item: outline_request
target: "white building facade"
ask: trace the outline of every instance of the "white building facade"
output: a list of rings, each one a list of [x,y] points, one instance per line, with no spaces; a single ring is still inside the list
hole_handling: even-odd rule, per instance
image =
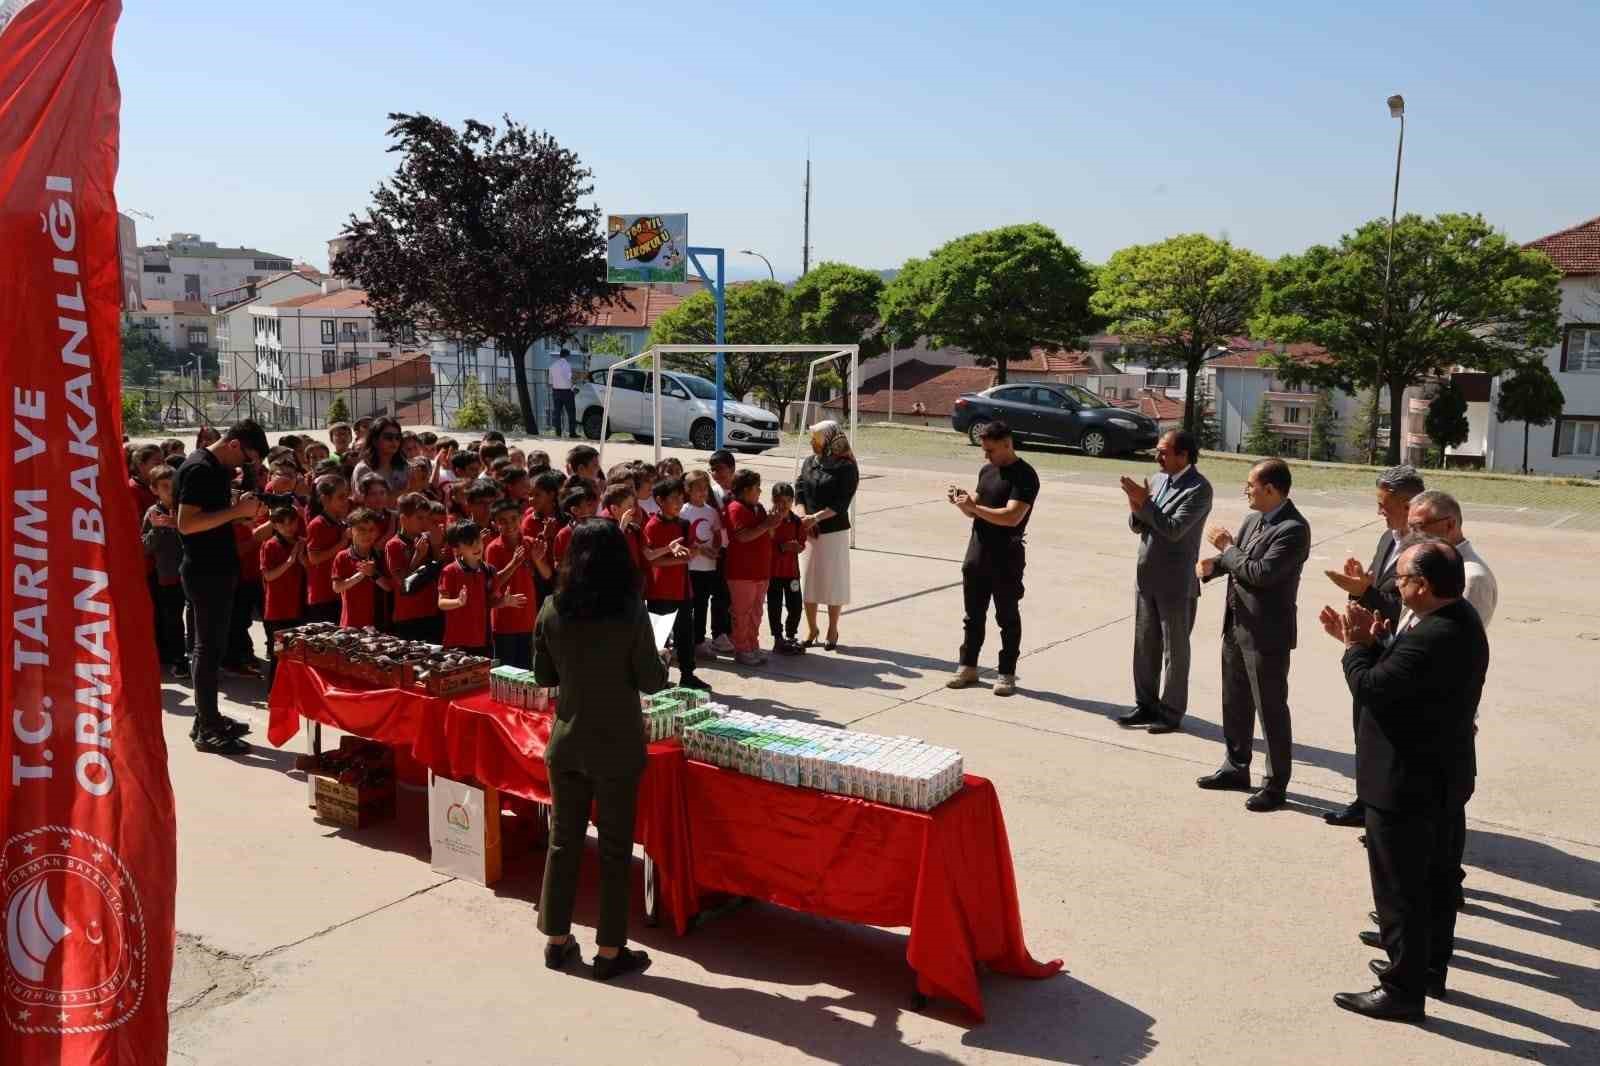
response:
[[[158,299],[209,302],[213,294],[263,280],[272,275],[293,269],[290,259],[252,248],[220,246],[193,233],[175,233],[164,243],[140,247],[142,296],[147,300]]]
[[[253,305],[270,303],[322,293],[321,278],[305,273],[293,271],[274,275],[259,282],[216,294],[218,302],[213,305],[217,348],[221,383],[235,390],[257,388],[256,369],[258,358]]]

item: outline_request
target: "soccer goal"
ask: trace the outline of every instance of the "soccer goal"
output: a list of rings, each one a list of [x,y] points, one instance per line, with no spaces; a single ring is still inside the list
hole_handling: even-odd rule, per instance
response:
[[[776,355],[808,359],[807,383],[801,410],[806,413],[802,427],[810,421],[811,401],[817,367],[848,358],[850,367],[849,437],[854,442],[858,421],[859,345],[703,345],[667,344],[653,346],[638,355],[613,363],[607,368],[602,405],[599,446],[602,467],[613,407],[615,373],[636,364],[648,364],[654,458],[658,464],[662,454],[663,421],[662,356],[687,354],[736,356],[747,355]],[[727,447],[723,404],[729,399],[719,387],[715,400],[714,433],[713,447]],[[793,458],[794,477],[798,475],[805,448],[797,445]],[[697,448],[704,440],[696,441],[693,426],[682,436]],[[852,501],[851,545],[855,543],[854,520],[855,505]],[[784,413],[778,412],[780,441]],[[672,433],[678,427],[668,427]]]

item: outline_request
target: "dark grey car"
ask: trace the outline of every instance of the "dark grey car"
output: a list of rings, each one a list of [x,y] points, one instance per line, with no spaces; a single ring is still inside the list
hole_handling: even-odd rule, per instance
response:
[[[1075,446],[1091,456],[1116,455],[1153,448],[1161,435],[1158,423],[1142,413],[1111,405],[1078,385],[1055,383],[1013,383],[963,395],[955,401],[951,414],[952,426],[976,444],[985,425],[994,421],[1005,421],[1016,437]]]

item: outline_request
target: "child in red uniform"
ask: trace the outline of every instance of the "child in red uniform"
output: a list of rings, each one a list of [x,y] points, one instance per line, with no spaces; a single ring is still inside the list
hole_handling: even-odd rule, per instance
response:
[[[625,480],[611,483],[602,498],[603,507],[599,515],[617,523],[628,544],[630,555],[636,568],[642,576],[646,574],[646,561],[643,552],[643,528],[648,517],[639,506],[630,481]]]
[[[234,596],[227,645],[220,664],[223,670],[244,676],[259,677],[261,673],[254,651],[250,628],[263,606],[263,587],[259,559],[260,544],[272,533],[269,525],[263,521],[258,529],[255,519],[239,519],[232,523],[239,563],[239,575]]]
[[[173,499],[175,470],[159,463],[147,472],[146,477],[156,500],[142,515],[141,534],[146,558],[150,560],[155,623],[154,635],[161,665],[166,666],[175,679],[189,676],[185,631],[185,599],[180,576],[182,556],[181,538],[177,530],[176,507]]]
[[[349,490],[347,481],[340,475],[328,474],[317,478],[312,505],[313,516],[307,526],[305,570],[307,579],[305,620],[338,624],[341,612],[340,600],[332,585],[332,572],[335,558],[350,542],[351,534],[344,521],[349,509]]]
[[[494,650],[491,642],[490,611],[495,608],[526,606],[526,598],[519,594],[500,595],[496,588],[495,573],[483,560],[482,528],[469,520],[452,525],[447,532],[447,541],[454,551],[457,559],[445,567],[438,582],[438,606],[445,614],[444,646],[492,658]]]
[[[383,620],[383,594],[392,588],[378,545],[380,516],[366,507],[351,514],[348,527],[352,543],[336,556],[332,573],[332,586],[341,599],[340,625],[345,628],[377,627]]]
[[[377,543],[381,548],[394,533],[396,526],[393,512],[390,508],[390,494],[387,480],[381,474],[369,473],[361,479],[358,487],[361,506],[374,512],[378,520]]]
[[[694,609],[690,588],[688,565],[694,553],[691,547],[693,535],[687,522],[679,516],[684,501],[682,481],[667,479],[655,483],[653,491],[658,513],[650,517],[644,528],[643,552],[648,565],[645,573],[647,607],[653,615],[673,614],[673,649],[679,668],[681,686],[709,691],[710,686],[695,675]]]
[[[806,535],[799,517],[794,514],[795,494],[794,487],[784,481],[773,485],[771,496],[773,514],[781,519],[772,534],[772,569],[767,592],[767,605],[769,625],[776,653],[787,655],[801,654],[802,649],[796,639],[802,608],[799,558],[806,545]],[[787,625],[780,625],[785,607],[787,611]]]
[[[499,489],[495,482],[487,478],[478,478],[467,486],[464,492],[466,517],[483,529],[491,529],[493,524],[492,513],[493,505],[500,495]]]
[[[491,612],[491,626],[496,658],[500,663],[526,669],[532,669],[532,637],[539,604],[534,577],[536,570],[548,576],[547,548],[542,541],[524,540],[520,532],[520,507],[515,500],[506,497],[495,504],[493,514],[498,535],[484,548],[484,559],[497,575],[505,591],[524,596],[523,606],[497,608]]]
[[[554,565],[558,570],[572,536],[571,524],[595,515],[598,500],[594,489],[586,482],[580,479],[572,483],[561,496],[561,510],[568,519],[556,536],[552,546],[552,559]]]
[[[299,533],[300,515],[295,508],[284,506],[273,509],[270,516],[271,534],[260,546],[258,560],[263,582],[263,618],[267,644],[269,684],[275,668],[274,636],[280,631],[300,624],[304,606],[306,577],[304,568],[305,544]]]
[[[771,533],[781,520],[777,515],[767,515],[760,502],[761,480],[757,472],[748,469],[737,472],[731,481],[725,511],[729,539],[724,568],[729,590],[732,634],[737,661],[744,665],[761,665],[767,657],[759,649],[759,629],[762,601],[770,579],[772,559]]]
[[[437,576],[407,594],[403,582],[413,572],[433,562],[443,569],[442,533],[433,533],[430,501],[419,493],[408,493],[400,497],[398,510],[399,530],[385,545],[385,561],[393,587],[392,610],[390,628],[397,636],[438,644],[442,639],[442,617],[439,612],[435,584]]]

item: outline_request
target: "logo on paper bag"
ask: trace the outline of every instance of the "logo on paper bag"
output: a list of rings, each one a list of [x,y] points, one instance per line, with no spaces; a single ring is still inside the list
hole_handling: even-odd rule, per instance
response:
[[[464,831],[471,831],[471,823],[470,816],[465,806],[456,802],[447,808],[445,819],[447,823]]]
[[[0,902],[4,916],[4,983],[0,990],[7,1023],[17,1032],[60,1034],[103,1031],[125,1023],[137,1010],[143,997],[147,967],[146,937],[138,894],[120,857],[99,839],[73,827],[47,826],[12,836],[0,853]]]

